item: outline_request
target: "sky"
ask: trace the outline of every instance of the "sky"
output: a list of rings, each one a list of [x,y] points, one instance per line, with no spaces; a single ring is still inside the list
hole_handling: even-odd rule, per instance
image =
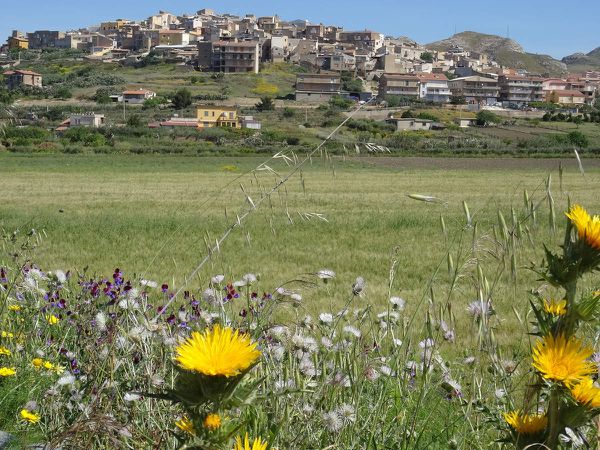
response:
[[[478,0],[432,0],[426,1],[384,0],[232,0],[207,2],[184,0],[108,0],[75,2],[64,0],[40,0],[12,1],[4,0],[0,10],[0,41],[8,37],[12,29],[27,31],[42,29],[64,30],[75,29],[117,18],[143,19],[161,10],[166,10],[174,14],[192,13],[205,7],[234,14],[279,15],[283,20],[306,19],[312,22],[343,26],[347,30],[369,29],[394,36],[407,36],[423,44],[448,37],[456,31],[474,31],[510,37],[518,42],[529,52],[547,54],[559,59],[575,52],[589,52],[600,45],[600,0],[571,0],[567,3],[555,0],[506,0],[500,1]]]

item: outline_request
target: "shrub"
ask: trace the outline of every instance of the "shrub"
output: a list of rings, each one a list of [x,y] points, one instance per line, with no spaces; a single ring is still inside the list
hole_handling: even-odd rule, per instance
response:
[[[56,98],[65,100],[68,99],[72,98],[72,94],[71,90],[67,87],[65,86],[61,86],[54,92],[53,96]]]
[[[192,96],[190,91],[184,88],[179,90],[173,95],[171,99],[173,106],[177,109],[184,109],[192,104]]]
[[[502,119],[497,115],[490,111],[482,110],[477,113],[476,117],[476,121],[477,125],[484,126],[491,124],[501,123]]]
[[[418,114],[417,118],[425,120],[439,121],[439,119],[436,115],[426,112],[422,112]]]
[[[570,143],[581,148],[585,148],[589,145],[589,141],[588,139],[582,132],[578,131],[571,131],[567,136]]]
[[[260,102],[258,102],[255,106],[258,111],[265,111],[274,110],[275,106],[272,98],[267,96],[261,98]]]
[[[295,116],[296,112],[293,108],[287,107],[285,107],[282,114],[284,118],[291,118]]]
[[[352,104],[353,106],[354,102],[339,95],[334,95],[329,101],[329,107],[333,109],[342,109],[340,110],[348,109]]]

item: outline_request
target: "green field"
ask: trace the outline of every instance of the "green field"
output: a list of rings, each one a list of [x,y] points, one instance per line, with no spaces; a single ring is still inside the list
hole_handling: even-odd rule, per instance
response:
[[[492,272],[497,263],[485,253],[493,250],[492,226],[498,226],[498,209],[509,219],[511,206],[517,215],[523,214],[523,190],[527,190],[534,201],[541,200],[545,192],[544,180],[552,172],[558,224],[563,222],[561,211],[566,208],[568,197],[593,207],[598,206],[595,187],[600,179],[598,169],[590,169],[585,177],[578,173],[573,162],[567,162],[560,191],[558,180],[558,161],[523,164],[523,169],[495,167],[493,158],[478,169],[468,169],[469,163],[457,170],[426,169],[428,158],[420,159],[419,168],[403,167],[402,159],[390,166],[381,159],[336,160],[325,162],[316,158],[273,195],[236,230],[190,284],[196,287],[205,286],[209,277],[222,272],[232,281],[247,273],[261,274],[264,289],[270,289],[328,267],[338,273],[334,292],[306,289],[306,306],[313,314],[330,302],[339,305],[356,276],[367,279],[369,302],[385,305],[390,267],[395,260],[398,268],[390,293],[406,297],[413,306],[422,300],[432,275],[443,266],[436,278],[448,283],[445,254],[458,252],[458,239],[467,250],[472,238],[470,229],[466,229],[462,201],[466,202],[477,225],[477,244],[483,247],[472,256],[482,259]],[[34,258],[42,268],[80,271],[87,267],[91,273],[109,275],[114,267],[121,267],[130,277],[140,276],[179,287],[206,253],[206,241],[212,244],[248,206],[246,194],[255,201],[279,179],[266,171],[247,173],[264,160],[256,158],[199,158],[102,155],[94,156],[33,156],[3,155],[0,159],[0,172],[4,199],[0,226],[6,231],[44,230],[44,239]],[[559,239],[548,234],[548,209],[543,202],[535,224],[530,222],[535,246],[527,245],[519,253],[520,266],[540,257],[544,239]],[[523,302],[525,283],[534,279],[526,273],[513,290],[508,280],[499,286],[498,306],[508,312],[514,302]],[[453,294],[457,312],[462,315],[465,303],[477,297],[473,284],[464,279]],[[406,194],[423,194],[437,197],[448,204],[425,203],[408,198]],[[282,176],[292,169],[276,160],[267,164]],[[448,230],[445,238],[439,220],[443,217]],[[442,296],[448,287],[439,288]]]

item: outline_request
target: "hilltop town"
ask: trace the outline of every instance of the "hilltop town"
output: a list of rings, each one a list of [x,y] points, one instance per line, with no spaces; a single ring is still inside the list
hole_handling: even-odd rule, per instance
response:
[[[0,92],[0,100],[20,106],[30,105],[25,121],[36,116],[35,106],[48,106],[51,99],[78,103],[87,111],[62,109],[59,123],[47,123],[59,134],[76,125],[98,128],[113,124],[127,125],[127,115],[110,110],[100,115],[96,105],[115,103],[163,111],[160,115],[143,113],[133,122],[151,127],[262,129],[261,118],[277,128],[265,110],[310,108],[317,122],[311,126],[306,109],[301,132],[293,141],[319,133],[307,130],[333,121],[320,119],[317,106],[349,112],[353,103],[367,103],[364,109],[385,109],[385,114],[373,112],[359,117],[384,123],[387,131],[426,131],[494,125],[504,121],[506,126],[531,125],[527,120],[580,123],[600,121],[600,113],[596,107],[600,91],[600,67],[581,65],[581,61],[593,61],[592,56],[569,57],[580,65],[571,66],[546,56],[526,53],[518,43],[506,38],[470,32],[459,33],[446,40],[422,45],[406,37],[392,37],[373,30],[347,30],[333,24],[313,24],[303,20],[286,21],[277,16],[257,17],[251,14],[238,16],[201,8],[196,14],[180,16],[163,11],[143,20],[117,19],[79,30],[65,31],[54,30],[12,31],[0,53],[4,87]],[[521,134],[510,141],[516,146],[529,137]],[[164,110],[172,107],[180,112],[167,117]],[[287,125],[291,125],[293,113],[288,111]],[[570,72],[571,67],[587,69]]]

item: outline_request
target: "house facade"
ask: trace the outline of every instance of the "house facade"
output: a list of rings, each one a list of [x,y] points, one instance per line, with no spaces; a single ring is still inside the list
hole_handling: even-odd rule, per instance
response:
[[[105,116],[101,114],[97,114],[90,112],[90,113],[70,114],[69,127],[78,127],[76,126],[87,127],[98,128],[105,125]]]
[[[419,79],[417,76],[410,74],[390,74],[386,73],[380,78],[379,89],[379,97],[384,97],[388,95],[411,97],[420,98],[420,84]]]
[[[42,88],[42,75],[38,73],[32,71],[24,70],[12,70],[2,73],[6,78],[6,84],[8,89],[11,90],[17,89],[23,87]]]
[[[143,104],[145,101],[156,97],[156,93],[152,91],[144,89],[139,89],[137,90],[127,90],[122,93],[122,101],[129,104]]]
[[[318,102],[327,101],[332,97],[341,93],[341,77],[336,74],[298,74],[296,80],[296,86],[295,97],[297,101]]]
[[[572,90],[561,90],[557,91],[553,91],[548,94],[547,101],[564,105],[573,106],[580,106],[585,104],[586,98],[584,94],[578,91]]]
[[[208,106],[200,106],[197,111],[198,128],[213,128],[217,127],[240,128],[240,121],[237,114],[237,110],[235,107],[217,106]]]
[[[417,73],[416,75],[419,80],[419,97],[424,100],[439,103],[446,103],[449,101],[451,94],[448,84],[448,79],[445,74],[437,73]]]

